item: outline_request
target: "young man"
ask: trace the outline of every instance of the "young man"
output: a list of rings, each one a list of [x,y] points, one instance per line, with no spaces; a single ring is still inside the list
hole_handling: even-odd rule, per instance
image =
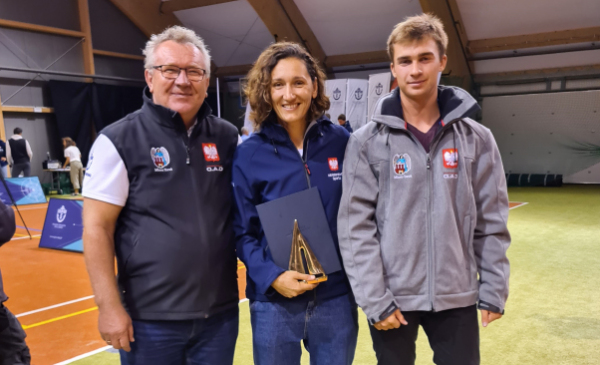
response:
[[[433,350],[435,364],[479,364],[479,328],[477,320],[477,307],[481,310],[483,327],[502,316],[508,293],[509,262],[505,254],[511,240],[507,229],[508,203],[504,173],[499,152],[491,131],[467,117],[480,109],[475,100],[465,91],[455,87],[437,86],[438,75],[445,69],[447,40],[441,21],[432,15],[425,14],[409,18],[396,26],[388,41],[391,69],[399,87],[379,101],[372,120],[363,128],[353,134],[347,148],[343,171],[343,195],[338,217],[338,230],[341,253],[356,300],[368,317],[374,347],[379,364],[415,364],[415,346],[419,325],[423,326]]]

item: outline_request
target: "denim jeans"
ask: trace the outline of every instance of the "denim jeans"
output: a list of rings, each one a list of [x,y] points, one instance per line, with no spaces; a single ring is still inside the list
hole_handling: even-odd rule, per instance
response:
[[[253,337],[254,364],[259,365],[299,365],[302,353],[300,342],[303,341],[305,348],[310,354],[310,365],[351,365],[354,358],[358,332],[357,307],[353,298],[349,293],[341,296],[320,301],[298,302],[292,300],[283,302],[266,302],[252,301],[250,305],[251,321]]]
[[[236,340],[238,335],[239,323],[239,308],[237,307],[204,319],[173,321],[157,321],[133,320],[135,342],[131,343],[131,353],[120,350],[121,364],[126,365],[231,365],[233,361]]]

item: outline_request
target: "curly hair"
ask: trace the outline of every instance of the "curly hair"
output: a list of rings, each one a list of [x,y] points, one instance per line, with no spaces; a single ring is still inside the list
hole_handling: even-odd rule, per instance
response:
[[[290,42],[280,42],[271,45],[263,51],[247,75],[247,81],[244,92],[252,110],[250,118],[254,123],[256,129],[260,128],[272,111],[271,88],[271,73],[280,60],[292,57],[296,58],[304,62],[309,75],[312,81],[316,79],[317,95],[312,101],[310,108],[307,114],[307,121],[309,122],[322,116],[330,106],[329,98],[325,94],[325,84],[326,76],[316,60],[303,48],[298,44]]]

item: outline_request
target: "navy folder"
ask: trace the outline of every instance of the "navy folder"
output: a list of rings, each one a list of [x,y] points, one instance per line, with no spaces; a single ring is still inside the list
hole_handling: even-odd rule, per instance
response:
[[[341,265],[325,213],[318,188],[314,187],[310,189],[289,195],[257,206],[258,213],[274,263],[284,269],[288,270],[291,249],[294,220],[298,221],[299,228],[327,275],[341,270]]]

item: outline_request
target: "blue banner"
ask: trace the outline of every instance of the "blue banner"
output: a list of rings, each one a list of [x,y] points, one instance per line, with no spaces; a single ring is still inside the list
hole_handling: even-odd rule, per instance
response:
[[[31,204],[46,203],[47,201],[42,188],[38,176],[32,176],[34,177],[12,178],[5,179],[7,185],[17,205],[24,205]],[[0,183],[0,198],[5,205],[12,205],[12,202],[3,184]]]
[[[83,228],[82,219],[83,201],[51,198],[49,202],[39,247],[79,252],[83,252],[83,245],[82,238]]]

